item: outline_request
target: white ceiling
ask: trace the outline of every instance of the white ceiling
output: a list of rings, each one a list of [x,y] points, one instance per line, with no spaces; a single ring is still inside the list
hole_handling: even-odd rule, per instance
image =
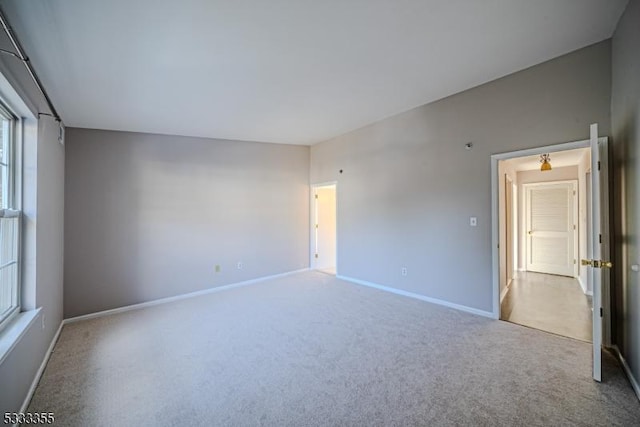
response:
[[[584,155],[591,152],[589,148],[580,148],[582,149],[577,149],[554,152],[549,153],[550,155],[550,163],[554,169],[555,168],[570,166],[577,166]],[[541,166],[540,159],[540,155],[535,155],[505,160],[505,161],[512,169],[516,171],[539,170]]]
[[[389,116],[447,96],[610,37],[628,0],[224,0],[55,0],[9,0],[2,6],[67,126],[311,145]]]

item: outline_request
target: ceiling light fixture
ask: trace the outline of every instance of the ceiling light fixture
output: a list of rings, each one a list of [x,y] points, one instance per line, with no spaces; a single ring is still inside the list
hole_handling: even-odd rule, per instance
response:
[[[550,154],[546,153],[547,154],[541,154],[540,156],[540,160],[541,166],[540,170],[544,172],[544,171],[548,171],[552,170],[552,167],[550,161]]]

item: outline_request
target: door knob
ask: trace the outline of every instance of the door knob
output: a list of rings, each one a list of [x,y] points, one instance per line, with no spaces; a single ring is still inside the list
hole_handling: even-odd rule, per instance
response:
[[[595,268],[612,268],[613,266],[612,262],[608,261],[596,260],[581,259],[581,265],[586,266],[591,266]]]
[[[598,267],[603,268],[612,268],[613,266],[612,262],[608,261],[601,261],[599,262],[600,266]]]

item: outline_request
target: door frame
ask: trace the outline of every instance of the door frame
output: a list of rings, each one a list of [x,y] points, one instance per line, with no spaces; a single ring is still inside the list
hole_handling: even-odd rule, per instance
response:
[[[530,195],[529,190],[532,188],[556,184],[572,184],[574,198],[571,202],[572,208],[572,218],[574,229],[572,237],[573,243],[573,256],[574,262],[573,266],[572,277],[577,279],[579,276],[579,264],[580,260],[579,247],[579,233],[578,192],[578,179],[571,179],[569,180],[564,180],[526,183],[522,184],[524,195],[523,199],[524,203],[524,216],[522,236],[525,239],[524,252],[526,262],[524,267],[527,272],[528,270],[530,251],[530,241],[526,231],[530,229],[530,203],[529,199]]]
[[[335,187],[336,199],[336,234],[335,238],[336,246],[335,250],[336,258],[336,277],[338,274],[338,200],[338,181],[328,181],[310,184],[309,201],[310,205],[309,216],[309,270],[315,270],[315,251],[316,247],[315,222],[317,213],[316,210],[315,193],[314,189],[325,187]]]
[[[491,217],[492,261],[492,287],[493,291],[492,299],[493,303],[492,308],[492,318],[500,320],[500,269],[499,262],[500,258],[499,239],[499,187],[501,183],[498,166],[499,161],[522,157],[582,148],[590,148],[590,139],[576,141],[501,153],[491,155]],[[607,292],[603,292],[603,307],[607,307],[607,311],[610,312],[611,307]],[[610,336],[610,331],[606,329],[610,327],[610,323],[603,325],[603,336]],[[597,140],[604,142],[608,141],[608,137],[601,137]],[[608,211],[603,210],[603,215],[609,215]],[[607,191],[608,195],[608,189],[602,189]]]
[[[514,184],[512,179],[508,174],[504,174],[505,180],[504,194],[505,200],[504,209],[505,219],[505,290],[509,288],[513,280],[514,269],[516,257],[514,249],[514,223],[517,222],[514,218],[514,193],[513,188]]]

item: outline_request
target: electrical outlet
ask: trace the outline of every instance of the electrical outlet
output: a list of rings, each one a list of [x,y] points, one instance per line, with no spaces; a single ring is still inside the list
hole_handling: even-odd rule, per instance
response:
[[[239,270],[243,268],[243,263],[239,261],[238,263],[237,261],[237,269]]]
[[[407,276],[408,272],[407,268],[406,267],[402,267],[401,270],[401,275],[403,276]]]
[[[474,227],[477,226],[477,217],[470,217],[470,223],[469,221],[470,226]]]
[[[215,265],[215,272],[218,273],[222,270],[221,269],[220,265]]]

